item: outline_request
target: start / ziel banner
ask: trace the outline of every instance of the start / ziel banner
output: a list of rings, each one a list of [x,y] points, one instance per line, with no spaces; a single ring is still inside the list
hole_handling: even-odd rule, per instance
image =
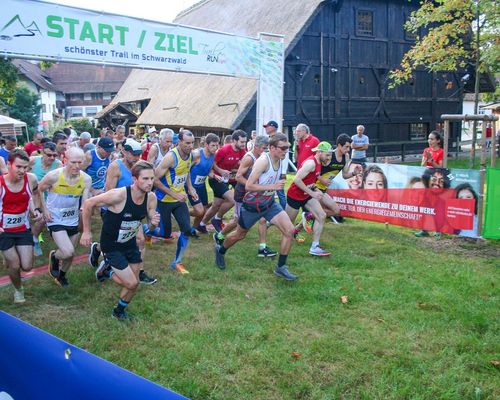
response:
[[[13,57],[94,63],[100,63],[189,72],[199,72],[259,79],[262,48],[259,40],[251,38],[165,23],[150,21],[37,1],[15,0],[3,0],[0,18],[0,55]],[[276,56],[282,56],[284,52],[280,51]]]
[[[330,177],[331,181],[328,192],[340,207],[342,216],[350,217],[426,230],[471,237],[479,237],[478,226],[477,208],[480,179],[478,171],[472,170],[433,168],[388,164],[361,164],[351,163],[349,170],[358,174],[348,179],[343,179],[341,173]]]

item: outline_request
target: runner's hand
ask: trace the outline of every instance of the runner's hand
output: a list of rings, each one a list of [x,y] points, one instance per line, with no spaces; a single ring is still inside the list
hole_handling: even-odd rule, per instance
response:
[[[41,220],[43,218],[43,214],[38,210],[34,210],[33,213],[33,221],[37,222]]]
[[[316,190],[312,192],[311,197],[312,197],[319,201],[320,200],[322,199],[323,195],[324,194],[320,191]]]
[[[198,201],[199,198],[197,193],[196,190],[192,189],[190,192],[190,194],[194,201]]]
[[[156,227],[158,226],[160,222],[160,218],[161,218],[159,213],[157,212],[156,211],[150,221],[150,224]]]
[[[285,182],[284,178],[283,180],[280,180],[274,185],[275,187],[274,191],[275,190],[280,190],[284,188],[286,180]]]
[[[175,193],[173,197],[180,202],[183,202],[187,200],[187,195],[184,193]]]
[[[90,246],[92,242],[92,234],[89,232],[83,232],[81,237],[80,240],[80,244],[85,247],[90,247]]]
[[[47,222],[51,222],[53,218],[51,213],[47,210],[43,215],[44,220]]]

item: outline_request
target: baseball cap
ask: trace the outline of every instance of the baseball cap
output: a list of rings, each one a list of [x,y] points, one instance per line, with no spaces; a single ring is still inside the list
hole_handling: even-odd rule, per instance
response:
[[[325,141],[321,141],[316,147],[311,150],[314,152],[320,151],[323,152],[334,152],[330,143]]]
[[[115,150],[114,143],[112,139],[108,137],[104,137],[100,139],[99,140],[97,144],[97,145],[107,152],[110,153],[114,151]]]
[[[271,126],[276,128],[277,130],[278,128],[278,123],[275,121],[274,120],[270,120],[267,124],[263,125],[263,127],[267,127]]]
[[[176,133],[175,132],[172,138],[173,145],[177,145],[179,137],[180,136]]]
[[[150,127],[148,130],[148,134],[150,134],[154,132],[157,132],[157,129],[154,127]]]
[[[124,150],[128,151],[135,155],[139,155],[142,154],[142,149],[140,144],[136,141],[132,139],[126,139],[126,140],[123,145]]]

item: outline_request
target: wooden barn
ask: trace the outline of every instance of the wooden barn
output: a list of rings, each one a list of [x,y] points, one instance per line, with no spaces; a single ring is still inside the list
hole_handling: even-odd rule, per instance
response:
[[[322,139],[332,141],[341,133],[354,134],[356,125],[363,124],[372,142],[415,141],[424,139],[427,133],[438,126],[441,114],[461,113],[463,91],[462,74],[417,72],[411,82],[393,89],[388,89],[387,77],[389,70],[397,66],[415,38],[404,30],[403,24],[420,3],[415,0],[250,0],[245,1],[223,0],[204,0],[181,13],[174,22],[185,25],[200,27],[255,37],[261,32],[284,34],[286,48],[283,131],[288,134],[300,121],[308,124],[314,134]],[[113,101],[99,116],[107,125],[127,121],[132,124],[191,128],[198,136],[209,131],[223,133],[239,128],[249,131],[255,129],[256,109],[256,82],[239,78],[134,69]],[[459,127],[454,125],[452,135],[459,133]]]

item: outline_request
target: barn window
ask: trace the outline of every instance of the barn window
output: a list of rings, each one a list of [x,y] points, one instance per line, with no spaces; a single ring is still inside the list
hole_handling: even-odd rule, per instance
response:
[[[366,10],[357,10],[356,17],[356,35],[361,36],[373,36],[373,12]]]
[[[423,140],[426,138],[428,130],[428,124],[426,123],[414,123],[410,124],[410,140]]]

